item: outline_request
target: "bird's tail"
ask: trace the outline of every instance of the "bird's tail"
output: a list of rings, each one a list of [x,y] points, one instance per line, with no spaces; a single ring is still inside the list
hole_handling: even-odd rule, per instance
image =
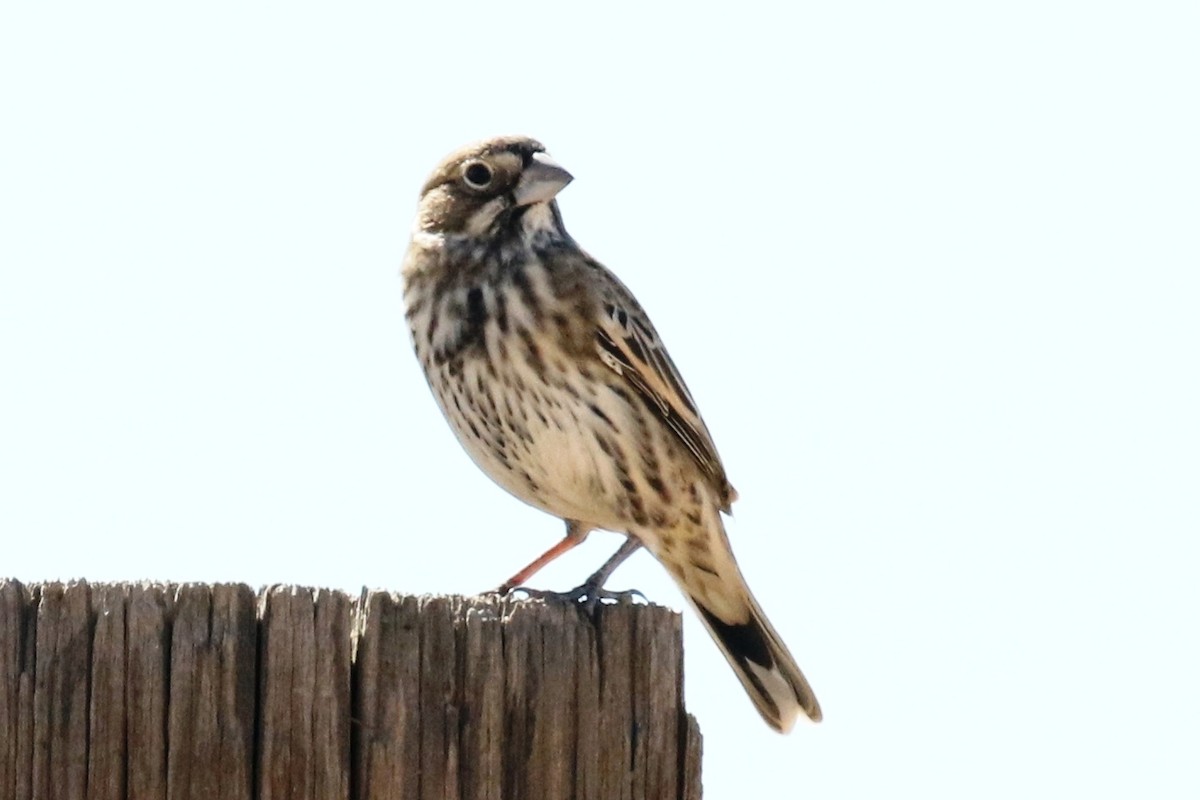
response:
[[[814,692],[784,643],[752,595],[733,558],[722,530],[718,542],[712,542],[712,562],[675,564],[670,557],[660,557],[696,610],[713,638],[722,651],[765,721],[782,734],[790,731],[801,712],[814,722],[822,720],[822,713]],[[694,556],[700,548],[688,548]]]
[[[693,597],[692,601],[705,625],[733,668],[759,712],[770,726],[781,733],[789,733],[801,711],[815,722],[822,720],[822,712],[813,690],[783,642],[748,591],[746,595],[748,617],[744,622],[728,623]]]

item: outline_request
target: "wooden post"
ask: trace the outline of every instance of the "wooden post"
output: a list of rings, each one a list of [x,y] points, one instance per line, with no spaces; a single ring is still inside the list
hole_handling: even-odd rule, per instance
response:
[[[567,604],[489,598],[415,597],[368,591],[355,600],[340,592],[276,586],[256,593],[243,585],[39,584],[0,581],[0,798],[19,800],[511,800],[693,800],[700,797],[700,733],[683,706],[680,617],[664,608],[625,603],[600,607],[593,617]]]

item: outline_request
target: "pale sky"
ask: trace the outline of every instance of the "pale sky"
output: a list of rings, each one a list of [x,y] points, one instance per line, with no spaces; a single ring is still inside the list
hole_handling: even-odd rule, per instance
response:
[[[144,4],[5,4],[0,19],[0,572],[28,581],[61,578],[274,582],[468,594],[493,587],[561,536],[561,523],[507,496],[471,465],[440,416],[407,343],[398,271],[421,181],[443,154],[473,139],[508,132],[536,136],[577,179],[559,197],[569,231],[638,294],[688,380],[741,496],[729,533],[749,582],[816,688],[827,719],[780,738],[761,722],[716,648],[689,612],[685,624],[687,701],[704,731],[706,798],[1200,797],[1200,702],[1200,502],[1200,106],[1197,4],[1044,2],[691,4],[669,13],[644,2],[583,12],[555,3],[342,5],[324,12],[291,4]],[[618,536],[599,533],[536,580],[547,589],[573,587],[619,544]],[[617,572],[611,584],[683,608],[665,573],[644,553]]]

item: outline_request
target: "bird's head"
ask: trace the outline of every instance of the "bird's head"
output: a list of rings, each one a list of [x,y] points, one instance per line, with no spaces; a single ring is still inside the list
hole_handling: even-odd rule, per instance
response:
[[[549,216],[558,219],[553,197],[573,179],[570,174],[546,155],[544,147],[538,142],[526,137],[511,136],[494,138],[465,147],[446,157],[428,179],[422,190],[416,226],[418,231],[435,234],[480,236],[498,233],[500,228],[513,223],[534,207],[546,205]]]

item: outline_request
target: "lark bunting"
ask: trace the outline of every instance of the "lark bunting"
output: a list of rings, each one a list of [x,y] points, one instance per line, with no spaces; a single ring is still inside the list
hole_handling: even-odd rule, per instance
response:
[[[807,680],[748,589],[731,550],[721,516],[736,499],[712,439],[689,392],[644,310],[617,277],[583,251],[566,231],[555,198],[573,177],[547,156],[538,141],[508,136],[468,146],[444,159],[423,186],[412,238],[403,266],[406,312],[416,353],[439,405],[468,454],[489,477],[516,497],[566,521],[567,536],[502,586],[509,590],[598,528],[625,533],[626,544],[575,596],[596,596],[612,568],[640,546],[645,546],[672,575],[718,643],[765,720],[775,729],[788,732],[800,712],[817,721],[822,714]]]

